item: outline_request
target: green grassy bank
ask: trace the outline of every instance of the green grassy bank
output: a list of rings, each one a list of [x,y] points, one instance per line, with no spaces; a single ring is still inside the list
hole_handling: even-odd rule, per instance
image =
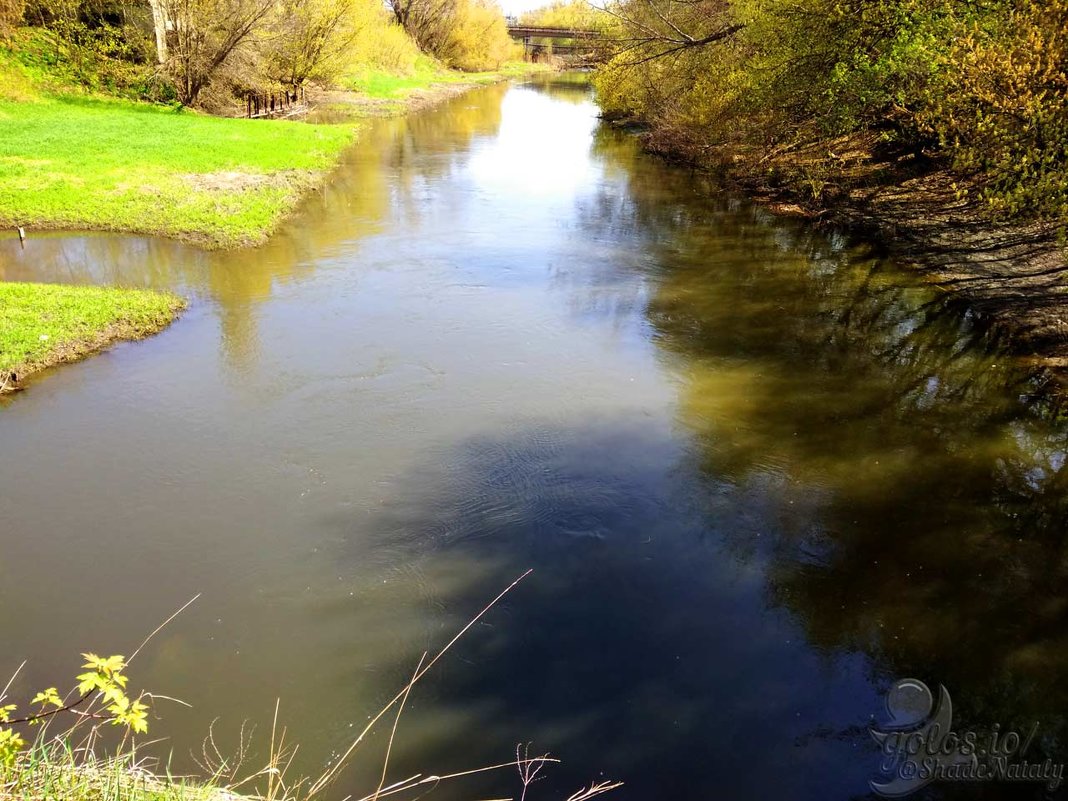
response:
[[[0,228],[112,230],[164,235],[214,249],[262,243],[311,187],[319,183],[354,137],[355,126],[313,126],[276,121],[219,118],[174,107],[90,93],[72,72],[67,59],[54,57],[55,36],[27,27],[0,47]]]
[[[352,126],[298,125],[279,121],[224,119],[127,101],[81,97],[52,97],[20,102],[0,101],[0,226],[11,227],[116,230],[166,235],[210,247],[232,247],[262,242],[312,185],[318,184],[354,135]]]
[[[28,760],[8,777],[9,790],[0,784],[0,801],[24,801],[31,798],[37,801],[249,801],[240,796],[224,790],[176,780],[161,779],[144,770],[133,769],[124,759],[90,768],[80,764],[49,764]]]
[[[12,389],[28,375],[56,364],[77,360],[118,340],[138,339],[157,332],[171,323],[185,305],[182,299],[167,293],[129,289],[0,282],[0,388]]]
[[[422,57],[405,73],[369,69],[345,80],[346,91],[333,93],[346,109],[339,125],[277,120],[251,120],[216,117],[174,107],[88,93],[57,65],[41,65],[43,33],[27,29],[0,50],[0,228],[50,229],[105,230],[168,236],[209,248],[232,248],[262,243],[310,190],[320,184],[355,137],[362,118],[429,105],[473,85],[489,83],[530,71],[526,65],[511,65],[499,72],[468,74],[443,69],[436,61]],[[172,322],[182,302],[171,295],[103,288],[79,288],[0,283],[0,385],[8,389],[31,372],[87,355],[116,340],[144,337]]]
[[[309,190],[321,183],[344,149],[354,141],[360,118],[407,111],[470,87],[528,73],[537,65],[507,64],[500,71],[468,74],[445,69],[435,60],[421,56],[410,71],[395,73],[382,69],[364,68],[342,82],[347,91],[328,93],[348,111],[342,124],[323,125],[281,120],[247,120],[211,116],[184,109],[86,93],[56,67],[36,67],[38,38],[26,33],[7,49],[0,48],[0,228],[112,230],[168,236],[214,249],[262,244]]]

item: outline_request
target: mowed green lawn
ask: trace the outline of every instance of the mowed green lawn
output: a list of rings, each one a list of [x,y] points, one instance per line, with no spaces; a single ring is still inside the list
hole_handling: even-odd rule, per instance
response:
[[[117,230],[168,235],[212,247],[231,247],[262,242],[309,188],[319,182],[354,136],[354,127],[265,120],[225,119],[128,101],[71,97],[60,97],[17,102],[0,100],[0,226]]]
[[[58,363],[76,360],[119,339],[137,339],[157,332],[173,321],[185,304],[181,298],[171,294],[152,291],[84,286],[68,286],[7,282],[0,282],[0,386],[12,384],[11,375],[17,381],[36,371]]]

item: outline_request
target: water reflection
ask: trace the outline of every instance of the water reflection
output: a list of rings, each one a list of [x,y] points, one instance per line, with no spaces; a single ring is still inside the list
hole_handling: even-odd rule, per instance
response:
[[[728,547],[732,536],[767,537],[791,510],[786,499],[765,491],[754,505],[754,493],[690,470],[685,448],[666,430],[639,416],[606,425],[592,420],[572,428],[535,427],[502,439],[476,439],[409,477],[371,530],[383,547],[404,548],[405,562],[417,571],[436,563],[480,565],[489,575],[451,594],[449,607],[472,608],[506,577],[532,566],[536,572],[499,613],[462,646],[453,663],[420,692],[433,706],[414,710],[408,724],[420,730],[443,710],[490,744],[532,740],[567,760],[539,789],[555,798],[595,776],[623,776],[629,784],[621,797],[846,797],[870,771],[854,742],[811,740],[811,733],[827,726],[838,732],[863,723],[863,711],[878,702],[866,679],[864,657],[813,650],[792,617],[767,610],[761,587],[764,563],[738,560]],[[416,770],[421,761],[449,769],[471,763],[473,744],[443,731],[397,753],[399,773]],[[366,523],[355,527],[339,520],[342,561],[367,535]],[[506,794],[515,782],[509,776],[481,784],[472,792]],[[783,787],[782,776],[796,776],[795,787]]]
[[[651,180],[649,165],[633,165],[624,200],[612,189],[582,216],[593,235],[636,232],[665,266],[647,312],[659,344],[671,353],[680,383],[680,420],[694,433],[703,474],[763,496],[772,488],[793,507],[779,524],[729,531],[726,538],[738,559],[765,561],[769,602],[795,613],[812,647],[867,656],[877,686],[899,676],[920,676],[954,688],[958,711],[974,724],[1042,721],[1046,739],[1039,757],[1056,757],[1064,735],[1066,701],[1060,677],[1066,659],[1063,539],[1068,519],[1065,429],[1028,372],[1007,358],[963,309],[906,280],[880,256],[728,202],[684,206],[667,202],[662,181]],[[597,146],[607,160],[630,147],[606,131]]]
[[[195,708],[163,710],[179,763],[197,746],[211,717],[225,742],[248,716],[265,723],[279,695],[305,770],[317,769],[409,675],[423,650],[439,646],[488,598],[529,566],[535,574],[473,632],[411,700],[394,754],[397,774],[458,769],[507,759],[521,740],[567,760],[538,791],[555,798],[602,774],[628,781],[617,797],[842,799],[863,796],[878,761],[865,729],[889,680],[907,674],[950,687],[962,722],[1043,725],[1042,752],[1063,759],[1064,657],[1065,428],[1032,379],[964,314],[864,245],[822,235],[710,190],[698,178],[643,156],[629,137],[600,127],[584,88],[553,83],[484,89],[427,115],[377,122],[319,197],[263,249],[215,255],[152,239],[34,236],[24,253],[0,241],[2,277],[175,287],[196,297],[188,317],[159,338],[49,375],[0,412],[5,527],[0,530],[0,638],[36,661],[26,680],[50,685],[69,673],[69,644],[120,651],[196,591],[203,601],[165,632],[138,670],[147,685],[193,702]],[[473,798],[515,795],[516,777],[498,776],[464,786]],[[377,758],[355,765],[343,788],[363,792],[378,781]],[[76,598],[98,598],[100,614],[87,620]]]

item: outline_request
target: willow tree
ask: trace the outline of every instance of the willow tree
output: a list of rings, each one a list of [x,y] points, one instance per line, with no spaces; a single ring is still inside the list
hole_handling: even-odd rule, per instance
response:
[[[438,54],[451,66],[463,70],[472,71],[496,69],[513,54],[516,45],[509,36],[504,18],[496,4],[485,0],[464,0],[459,5],[454,21]]]
[[[503,14],[495,0],[387,0],[395,19],[414,40],[422,50],[440,59],[450,66],[463,70],[478,70],[494,68],[512,55],[513,45],[508,33]]]

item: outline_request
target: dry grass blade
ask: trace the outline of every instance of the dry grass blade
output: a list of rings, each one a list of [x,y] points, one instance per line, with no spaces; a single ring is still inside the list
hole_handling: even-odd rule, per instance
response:
[[[19,674],[26,665],[28,661],[24,660],[13,673],[10,677],[2,690],[0,690],[0,703],[5,699],[10,688]]]
[[[128,664],[133,661],[141,651],[158,633],[196,601],[200,598],[201,593],[198,593],[173,613],[146,637],[133,653],[125,662]]]
[[[510,768],[516,767],[516,761],[501,763],[447,774],[423,776],[417,775],[396,784],[380,793],[378,797],[382,798],[399,793],[412,790],[429,785],[434,786],[442,782]],[[560,763],[559,759],[547,757],[529,761]],[[354,801],[372,801],[374,796],[368,795]]]
[[[568,798],[567,801],[585,801],[623,786],[623,782],[619,781],[606,781],[594,784],[577,792]]]
[[[380,781],[375,793],[373,797],[373,801],[378,801],[386,779],[390,757],[399,722],[404,710],[409,693],[420,670],[427,656],[425,651],[420,659],[412,678],[406,687],[404,695],[400,702],[397,714],[395,718],[385,753]]]
[[[381,718],[410,692],[410,688],[426,674],[475,624],[479,620],[503,598],[522,581],[532,573],[534,569],[528,569],[493,599],[460,630],[431,660],[414,674],[410,682],[372,718],[340,758],[311,785],[305,799],[312,799],[333,781],[352,755]]]

